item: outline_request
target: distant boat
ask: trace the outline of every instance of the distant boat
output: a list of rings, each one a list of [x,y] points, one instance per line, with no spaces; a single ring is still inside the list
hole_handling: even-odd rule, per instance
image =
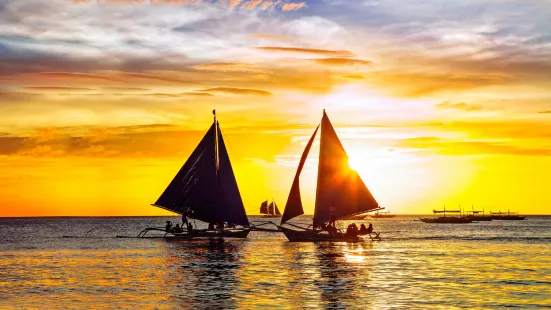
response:
[[[432,218],[420,218],[420,220],[426,223],[433,223],[456,224],[461,224],[470,223],[473,221],[467,217],[463,216],[461,216],[461,210],[446,210],[444,205],[444,210],[433,210],[433,213],[436,214],[442,213],[445,215],[443,216]],[[459,217],[455,216],[446,216],[446,213],[459,213],[460,215]]]
[[[495,220],[523,220],[527,217],[525,216],[521,216],[516,212],[502,212],[500,211],[496,213],[492,212],[491,211],[492,219]]]
[[[472,220],[473,221],[490,221],[494,218],[490,215],[484,215],[484,209],[481,211],[475,211],[473,206],[473,209],[466,217]]]
[[[369,217],[373,218],[391,218],[395,217],[395,215],[390,213],[389,211],[385,212],[377,212]]]
[[[260,213],[266,218],[273,218],[280,217],[282,216],[275,202],[273,200],[269,205],[268,203],[268,199],[261,204],[260,211]]]
[[[246,238],[250,231],[249,223],[224,141],[222,133],[214,111],[214,122],[196,148],[171,182],[156,202],[151,205],[180,214],[184,214],[189,218],[198,220],[209,224],[209,229],[193,229],[189,231],[185,230],[179,233],[166,233],[166,237],[188,238],[193,237],[209,237]],[[152,230],[164,230],[154,228]]]
[[[351,216],[382,209],[370,192],[356,171],[350,168],[347,155],[327,115],[324,110],[321,123],[316,129],[307,144],[301,157],[285,208],[279,229],[285,234],[289,241],[355,241],[359,240],[358,235],[349,235],[334,228],[330,234],[328,230],[316,229],[330,221],[330,208],[334,203],[334,214],[338,220]],[[320,126],[321,126],[321,137],[318,170],[315,209],[313,219],[313,225],[306,228],[287,222],[295,217],[304,214],[300,191],[299,178],[309,152]],[[292,226],[295,230],[282,225]]]

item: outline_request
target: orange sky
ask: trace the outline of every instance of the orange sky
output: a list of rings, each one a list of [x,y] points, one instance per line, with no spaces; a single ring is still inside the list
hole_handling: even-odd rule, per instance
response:
[[[25,2],[9,0],[0,9],[0,216],[101,215],[160,215],[166,212],[150,206],[160,195],[212,122],[211,111],[216,108],[245,205],[250,214],[258,213],[260,202],[270,197],[284,207],[300,154],[326,108],[352,163],[381,205],[396,213],[427,213],[444,205],[538,214],[550,213],[548,191],[551,169],[551,31],[546,23],[551,19],[551,8],[538,1],[493,0],[432,5],[413,1],[358,2],[326,1],[182,1],[179,5],[157,4],[109,4],[58,0],[46,5],[34,0]],[[313,212],[316,160],[315,145],[301,180],[306,214]]]

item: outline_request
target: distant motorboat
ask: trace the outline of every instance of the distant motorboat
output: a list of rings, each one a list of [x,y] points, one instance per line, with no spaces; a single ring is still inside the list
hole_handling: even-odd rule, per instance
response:
[[[433,210],[433,213],[436,214],[442,213],[445,215],[443,216],[431,218],[420,218],[421,221],[425,223],[432,223],[453,224],[464,224],[473,222],[474,221],[466,216],[462,216],[461,213],[462,214],[461,210],[446,210],[445,205],[443,210]],[[458,213],[461,215],[457,216],[446,216],[446,213]]]
[[[476,222],[479,221],[490,221],[494,218],[493,217],[492,215],[485,215],[484,213],[484,209],[481,211],[475,211],[473,205],[473,209],[466,217]]]
[[[396,216],[395,214],[390,214],[390,212],[388,211],[384,212],[380,212],[378,211],[374,214],[369,216],[372,218],[392,218]]]
[[[519,215],[517,212],[502,212],[500,211],[495,213],[493,212],[491,212],[492,218],[494,220],[523,220],[527,217]]]

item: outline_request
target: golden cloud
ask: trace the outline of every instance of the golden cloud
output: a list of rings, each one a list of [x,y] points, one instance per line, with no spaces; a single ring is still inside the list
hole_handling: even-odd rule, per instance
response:
[[[331,56],[352,57],[356,56],[352,52],[345,50],[334,50],[316,49],[308,48],[286,47],[282,47],[267,46],[263,47],[257,47],[255,48],[263,51],[280,52],[303,53],[307,54],[326,55]]]

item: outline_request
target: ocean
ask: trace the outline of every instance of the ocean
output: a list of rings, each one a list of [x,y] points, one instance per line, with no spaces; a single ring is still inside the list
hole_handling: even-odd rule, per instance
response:
[[[115,238],[116,235],[136,236],[144,227],[163,226],[166,220],[177,221],[177,217],[0,218],[0,309],[235,309],[291,309],[314,308],[341,309],[431,309],[524,307],[529,308],[551,308],[551,217],[529,216],[525,221],[495,221],[459,225],[422,223],[414,216],[400,216],[390,219],[369,219],[376,231],[382,231],[383,241],[350,243],[289,243],[282,233],[251,232],[244,240],[180,240]],[[263,221],[262,218],[249,217],[251,221]],[[74,236],[86,238],[66,238],[62,236]]]

